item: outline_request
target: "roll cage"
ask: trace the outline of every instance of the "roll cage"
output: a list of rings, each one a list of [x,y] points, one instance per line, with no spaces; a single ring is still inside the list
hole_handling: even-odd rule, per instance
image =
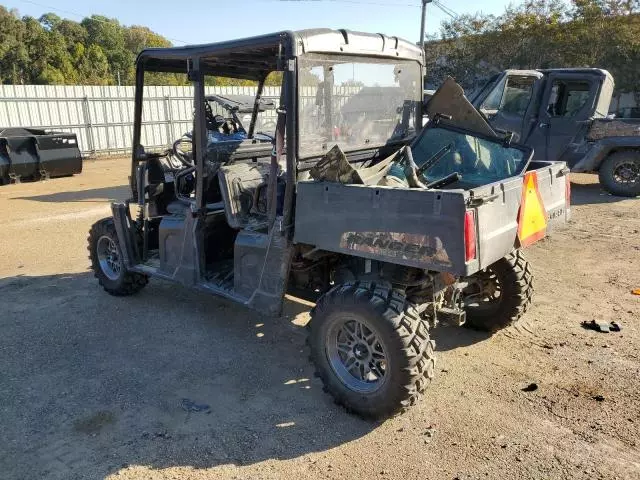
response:
[[[131,176],[132,186],[135,181],[137,164],[154,154],[145,153],[141,141],[142,109],[145,72],[186,73],[194,88],[195,119],[194,124],[193,155],[196,171],[196,210],[202,210],[205,206],[203,191],[204,161],[207,140],[205,118],[205,76],[223,76],[256,81],[258,85],[249,132],[250,138],[253,132],[266,77],[273,71],[283,72],[282,90],[278,112],[285,119],[283,132],[276,132],[276,140],[279,133],[285,144],[281,146],[286,162],[286,188],[283,212],[284,225],[291,225],[294,192],[296,181],[298,125],[297,98],[297,58],[307,53],[323,53],[396,59],[413,60],[423,66],[423,54],[420,48],[404,40],[379,34],[352,32],[346,30],[313,29],[294,32],[286,31],[244,39],[208,44],[181,47],[144,49],[136,59],[136,85]],[[417,118],[422,118],[419,110]]]

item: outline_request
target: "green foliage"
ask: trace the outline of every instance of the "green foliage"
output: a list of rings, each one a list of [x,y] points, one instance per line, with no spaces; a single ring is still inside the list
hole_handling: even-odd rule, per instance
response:
[[[135,58],[142,49],[149,47],[168,47],[172,44],[163,37],[142,26],[124,26],[114,19],[96,15],[83,19],[80,23],[64,19],[53,13],[46,13],[38,19],[30,17],[20,17],[15,10],[9,11],[0,5],[0,82],[7,84],[67,84],[114,85],[119,82],[124,85],[133,84],[135,79]],[[149,74],[149,84],[185,85],[187,80],[182,76],[167,74]]]
[[[570,3],[560,0],[526,0],[517,6],[510,5],[499,17],[480,14],[461,16],[442,25],[439,37],[432,38],[425,45],[427,64],[427,76],[430,86],[438,85],[447,75],[453,76],[467,89],[475,89],[492,74],[508,68],[522,69],[564,67],[599,67],[611,71],[615,78],[617,88],[621,91],[640,91],[640,77],[637,73],[637,67],[640,63],[640,0],[574,0]]]
[[[38,19],[26,16],[21,18],[15,10],[10,11],[0,5],[0,82],[7,84],[52,84],[56,85],[73,84],[96,85],[133,85],[135,81],[135,58],[142,49],[153,47],[170,47],[172,42],[143,26],[123,26],[117,20],[98,15],[93,15],[78,22],[62,18],[52,13],[46,13]],[[160,73],[146,72],[144,84],[180,86],[189,84],[185,74]],[[242,86],[256,86],[256,81],[217,77],[210,77],[206,79],[207,85]],[[273,72],[266,80],[267,85],[281,85],[283,72]]]

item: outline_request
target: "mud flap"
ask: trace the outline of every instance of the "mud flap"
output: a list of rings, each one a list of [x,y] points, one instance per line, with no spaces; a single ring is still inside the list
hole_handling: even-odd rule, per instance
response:
[[[277,228],[273,228],[270,234],[243,230],[236,236],[234,256],[234,289],[236,293],[247,299],[246,304],[253,309],[272,316],[280,316],[282,309],[283,299],[287,285],[290,262],[293,250],[287,238],[281,235]]]

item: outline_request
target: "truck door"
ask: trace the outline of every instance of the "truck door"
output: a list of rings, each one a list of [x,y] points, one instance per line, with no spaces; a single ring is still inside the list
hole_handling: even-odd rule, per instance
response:
[[[569,148],[576,138],[582,138],[589,127],[591,119],[595,111],[599,88],[602,82],[598,76],[588,75],[572,72],[550,72],[547,78],[538,116],[537,128],[534,129],[527,143],[533,146],[536,152],[534,158],[552,161],[564,159],[571,166],[574,159],[570,158],[574,149]]]
[[[478,97],[474,98],[474,104],[488,119],[491,126],[498,130],[513,132],[515,141],[524,144],[531,130],[531,117],[537,113],[539,103],[535,100],[539,97],[543,75],[536,71],[507,70],[496,79],[492,88],[485,88]]]

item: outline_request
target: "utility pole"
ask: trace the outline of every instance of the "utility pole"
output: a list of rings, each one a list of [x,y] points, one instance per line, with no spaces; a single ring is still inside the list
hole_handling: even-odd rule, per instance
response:
[[[419,42],[420,47],[424,50],[424,41],[426,25],[426,12],[427,4],[428,4],[433,2],[433,0],[422,0],[421,24],[420,31],[420,44]]]
[[[422,86],[424,90],[425,85],[426,71],[426,54],[424,45],[424,41],[426,25],[426,14],[427,4],[432,3],[434,0],[422,0],[421,22],[420,33],[420,40],[419,45],[421,49],[422,53],[423,63],[422,72],[423,84]]]

